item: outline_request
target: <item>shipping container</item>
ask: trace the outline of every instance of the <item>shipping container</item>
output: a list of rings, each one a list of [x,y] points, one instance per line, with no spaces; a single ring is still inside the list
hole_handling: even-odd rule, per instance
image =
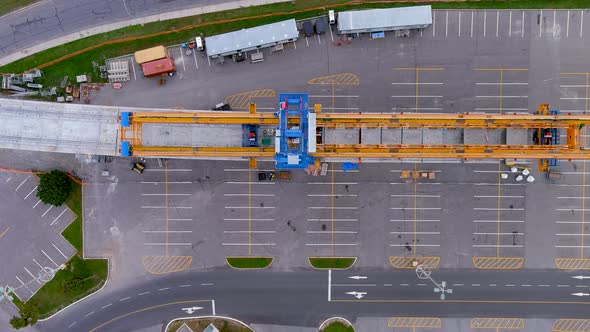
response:
[[[175,68],[173,59],[169,57],[165,57],[165,58],[145,63],[142,64],[142,69],[145,77],[151,77],[171,73],[176,71]]]
[[[169,56],[167,50],[164,46],[158,46],[150,48],[135,52],[135,61],[139,64],[141,64],[156,60],[162,59]]]

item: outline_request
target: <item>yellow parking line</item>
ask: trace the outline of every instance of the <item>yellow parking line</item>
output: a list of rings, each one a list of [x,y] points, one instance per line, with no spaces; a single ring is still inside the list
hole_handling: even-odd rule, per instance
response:
[[[528,71],[528,68],[476,68],[473,70],[480,71]]]
[[[511,257],[477,256],[472,257],[472,262],[475,267],[479,269],[483,269],[490,270],[492,269],[497,270],[512,270],[519,269],[523,266],[524,262],[524,258],[520,257]]]
[[[440,318],[432,317],[393,317],[388,320],[387,328],[411,328],[413,329],[418,328],[442,328],[442,322]]]
[[[0,235],[0,239],[1,238],[9,231],[11,227],[7,227]]]
[[[414,269],[416,268],[415,264],[427,266],[431,269],[437,268],[440,262],[440,256],[423,256],[419,257],[413,256],[390,256],[389,261],[393,268],[400,269]]]
[[[555,258],[554,262],[558,269],[563,270],[590,270],[590,258],[583,258],[563,257]]]
[[[590,332],[590,319],[559,319],[554,322],[552,328],[552,332]]]
[[[338,74],[318,77],[310,79],[307,83],[309,85],[328,85],[332,84],[339,85],[359,85],[360,81],[357,75],[350,73],[342,73]]]
[[[495,329],[497,332],[499,329],[508,330],[520,330],[525,328],[525,319],[519,318],[474,318],[470,320],[470,327],[474,329]]]

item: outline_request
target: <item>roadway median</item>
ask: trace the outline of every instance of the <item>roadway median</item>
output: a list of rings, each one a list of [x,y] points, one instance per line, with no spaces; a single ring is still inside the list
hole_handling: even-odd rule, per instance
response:
[[[352,267],[357,261],[357,257],[308,257],[310,263],[313,268],[322,270],[327,269],[348,269]]]
[[[269,267],[272,263],[274,259],[273,257],[255,256],[230,256],[226,257],[226,261],[229,266],[235,269],[264,269]]]

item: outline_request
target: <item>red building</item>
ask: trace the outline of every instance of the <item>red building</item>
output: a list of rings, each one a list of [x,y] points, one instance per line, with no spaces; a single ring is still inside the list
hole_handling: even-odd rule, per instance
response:
[[[175,71],[174,60],[170,57],[166,57],[164,58],[144,63],[140,66],[142,66],[143,73],[145,77],[151,77],[170,73]]]

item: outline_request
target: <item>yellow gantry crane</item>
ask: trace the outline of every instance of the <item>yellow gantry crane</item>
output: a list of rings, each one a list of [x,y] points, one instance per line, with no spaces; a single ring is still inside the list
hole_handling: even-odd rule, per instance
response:
[[[404,129],[410,128],[449,129],[517,129],[538,132],[539,138],[546,129],[565,131],[567,138],[565,144],[531,144],[517,145],[495,144],[442,144],[438,145],[418,144],[317,144],[316,151],[309,154],[314,157],[327,158],[381,158],[385,159],[418,158],[502,159],[590,159],[590,151],[580,144],[580,129],[590,123],[590,115],[548,114],[549,105],[544,104],[539,107],[539,114],[458,114],[424,113],[322,113],[319,105],[315,105],[316,124],[317,128],[341,128],[345,129],[362,128]],[[274,112],[256,112],[255,104],[250,104],[250,112],[205,111],[201,112],[135,112],[128,117],[129,124],[125,128],[121,127],[121,140],[130,141],[133,156],[208,157],[273,157],[275,151],[273,147],[221,147],[187,146],[147,146],[142,144],[142,125],[147,124],[194,124],[217,125],[251,125],[276,126],[280,122]]]

